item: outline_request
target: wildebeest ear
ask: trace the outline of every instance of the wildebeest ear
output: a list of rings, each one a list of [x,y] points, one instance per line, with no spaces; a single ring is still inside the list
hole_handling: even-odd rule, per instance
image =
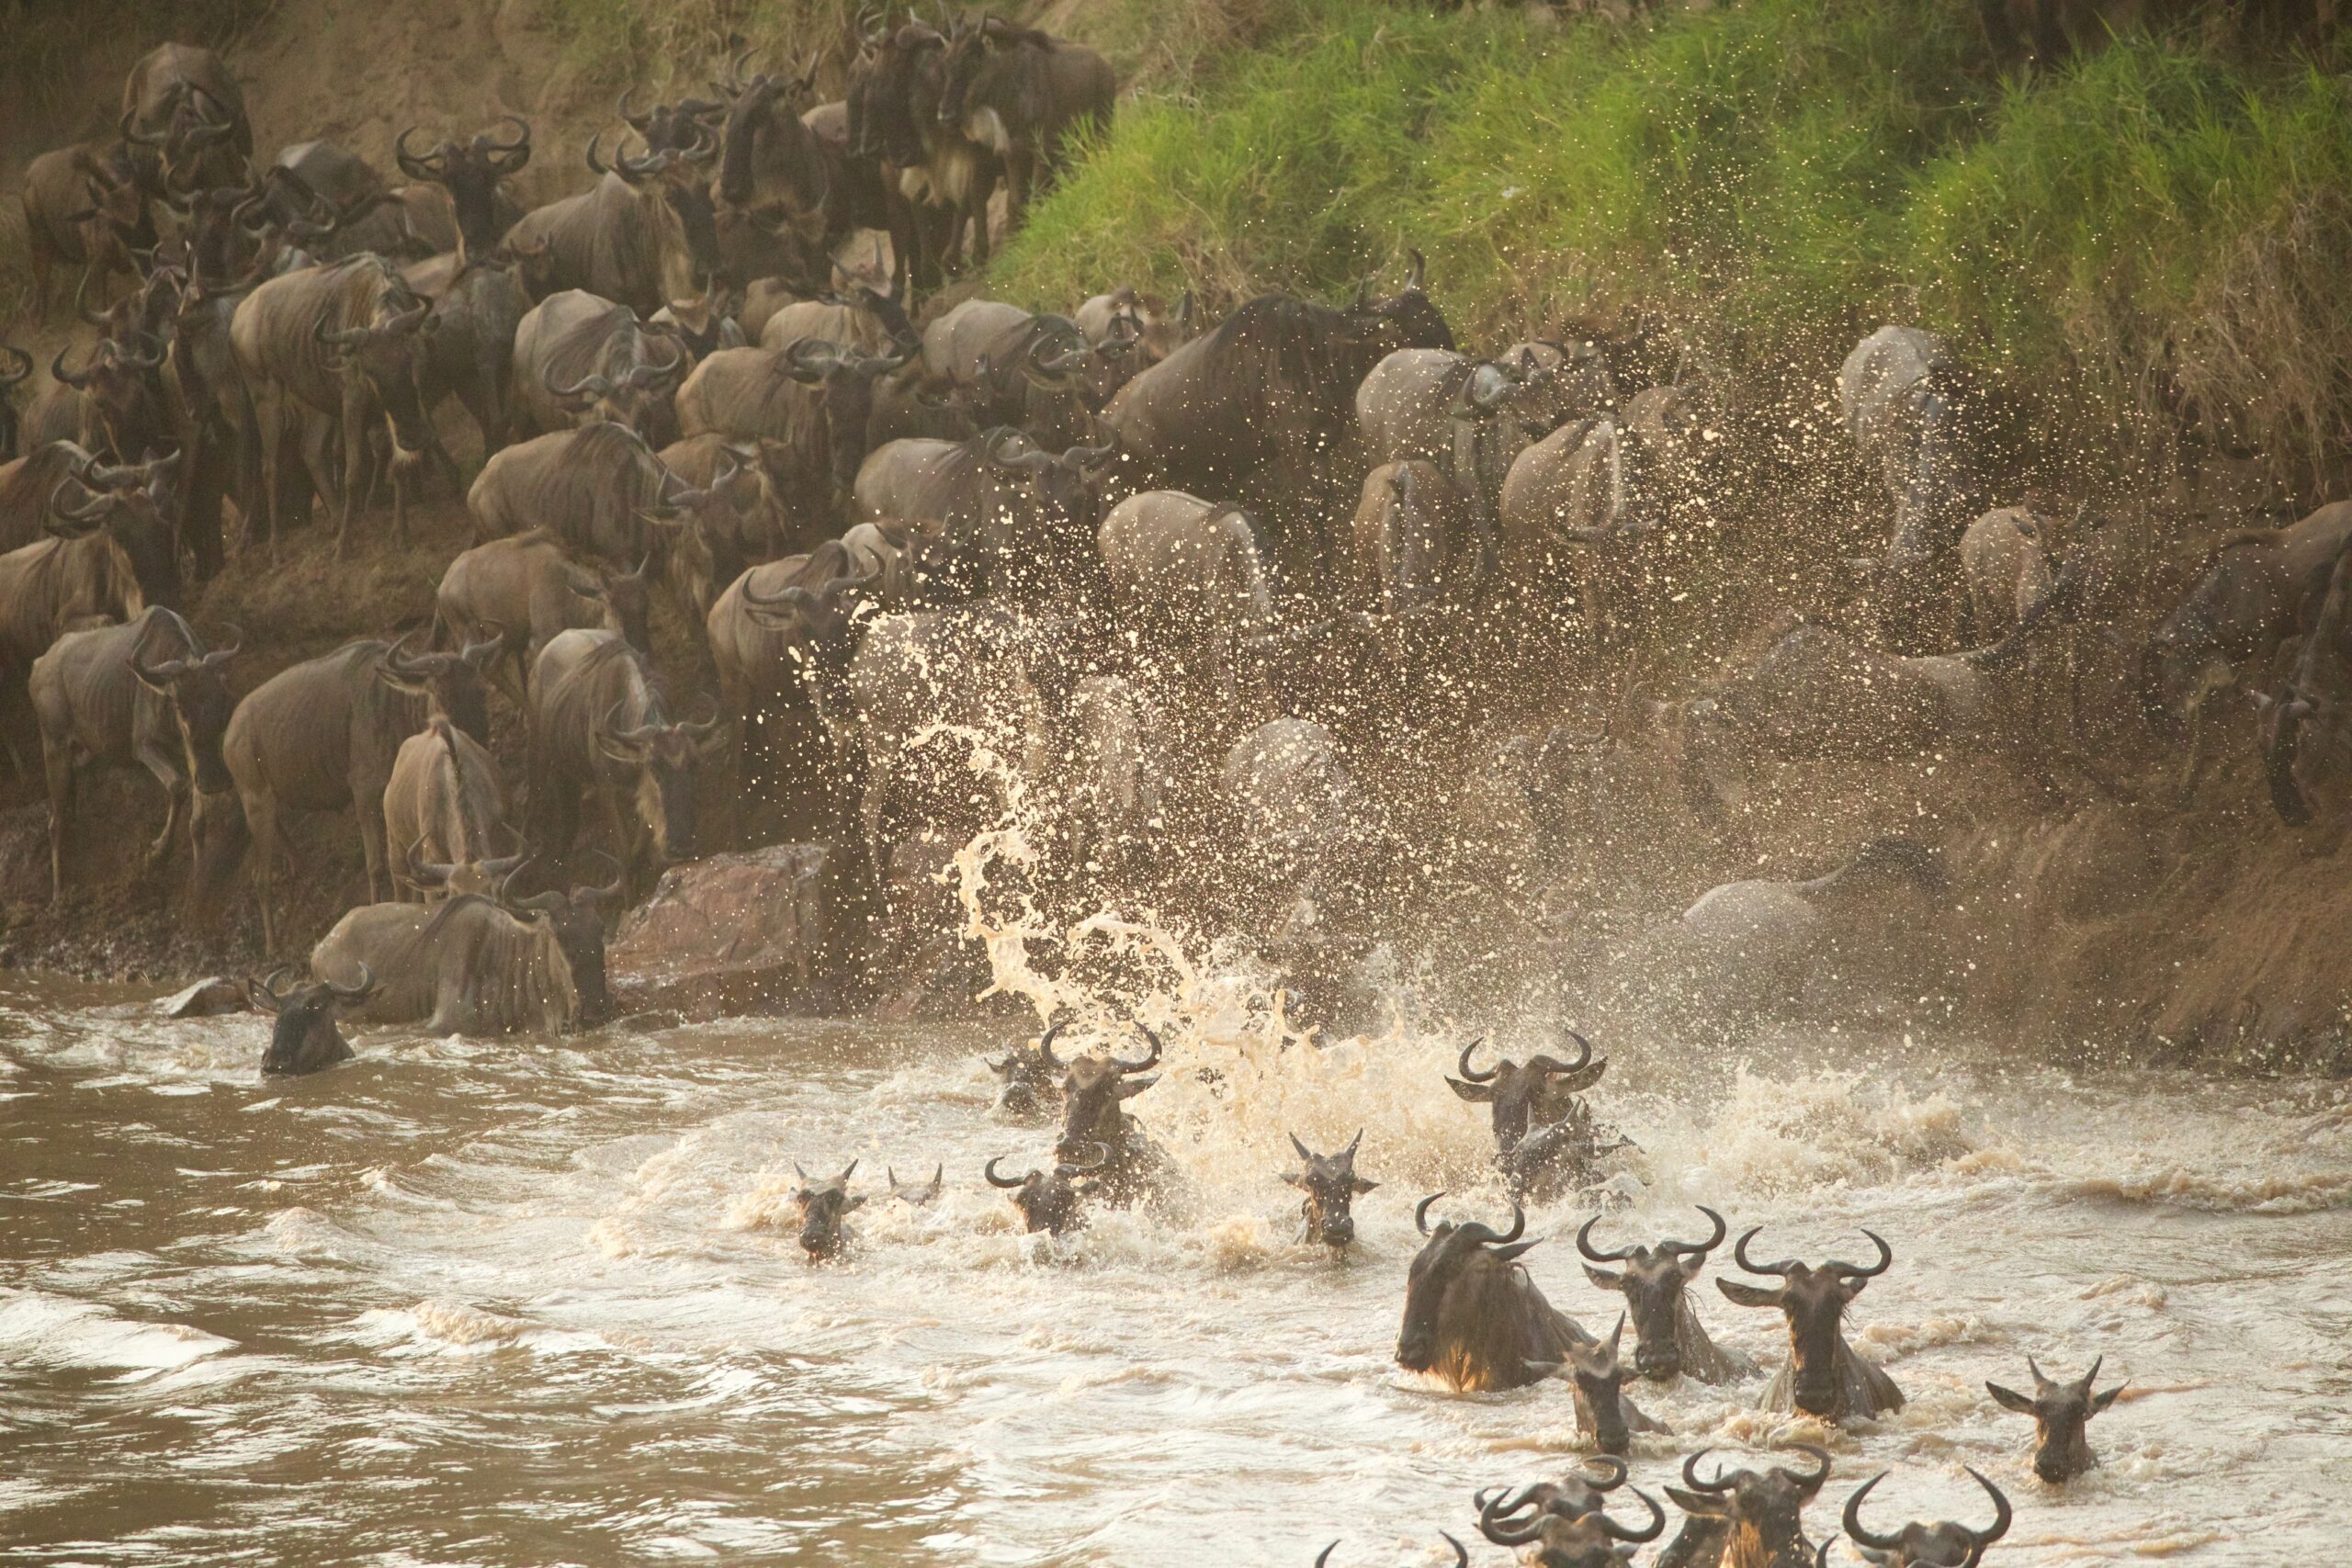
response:
[[[1354,1177],[1352,1183],[1353,1191],[1359,1195],[1366,1193],[1378,1188],[1378,1182]]]
[[[2028,1396],[1988,1381],[1984,1386],[1995,1400],[2003,1406],[2015,1412],[2030,1416],[2036,1414],[2035,1403]]]
[[[1459,1098],[1466,1101],[1478,1102],[1490,1102],[1493,1098],[1493,1091],[1490,1086],[1465,1082],[1449,1076],[1446,1080]]]
[[[1278,1173],[1280,1179],[1294,1186],[1300,1186],[1305,1184],[1305,1178],[1301,1173],[1287,1171]]]
[[[1842,1299],[1849,1303],[1859,1296],[1869,1283],[1869,1279],[1844,1278],[1839,1280],[1838,1284]]]
[[[2103,1412],[2109,1408],[2127,1385],[2119,1383],[2115,1388],[2093,1395],[2090,1401],[2091,1413],[2095,1415]]]
[[[1486,1251],[1485,1255],[1498,1261],[1507,1263],[1514,1261],[1540,1244],[1544,1238],[1539,1237],[1504,1246],[1493,1247]]]
[[[1707,1260],[1705,1253],[1680,1256],[1677,1260],[1679,1268],[1687,1280],[1695,1280],[1704,1268]]]
[[[868,1201],[870,1195],[861,1194],[848,1197],[845,1201],[843,1206],[844,1213],[862,1207]]]
[[[1600,1290],[1613,1292],[1622,1290],[1623,1274],[1597,1268],[1588,1264],[1584,1270],[1592,1283]]]
[[[1125,1080],[1116,1087],[1116,1099],[1123,1100],[1133,1097],[1156,1084],[1159,1075],[1153,1074],[1145,1077]]]
[[[1736,1304],[1762,1308],[1778,1308],[1781,1303],[1781,1292],[1777,1288],[1764,1288],[1742,1281],[1719,1279],[1716,1282],[1723,1294]]]
[[[1670,1500],[1687,1513],[1708,1517],[1722,1517],[1724,1511],[1723,1500],[1698,1492],[1683,1489],[1669,1484],[1662,1488]]]

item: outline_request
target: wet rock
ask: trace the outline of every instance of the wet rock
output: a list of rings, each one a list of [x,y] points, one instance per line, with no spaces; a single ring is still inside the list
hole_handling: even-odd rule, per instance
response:
[[[211,976],[156,1003],[157,1011],[166,1018],[178,1019],[209,1017],[251,1010],[251,1006],[241,985],[236,981],[224,976]]]
[[[826,844],[783,844],[672,867],[664,873],[649,900],[626,917],[607,947],[610,978],[628,1008],[670,1010],[692,1019],[835,1010],[841,1006],[852,954],[842,928],[836,856]]]

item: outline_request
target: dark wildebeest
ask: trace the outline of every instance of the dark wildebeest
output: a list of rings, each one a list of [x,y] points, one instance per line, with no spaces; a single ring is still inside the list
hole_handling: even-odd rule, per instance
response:
[[[1002,165],[996,154],[937,115],[945,85],[945,58],[951,39],[926,25],[911,19],[899,28],[871,35],[846,98],[849,152],[878,163],[891,204],[891,236],[902,291],[935,288],[946,268],[960,266],[968,232],[972,260],[984,265],[989,254],[989,208]]]
[[[706,760],[724,742],[718,719],[673,723],[649,660],[614,631],[572,628],[557,635],[542,649],[532,666],[527,696],[528,794],[537,826],[530,839],[545,853],[562,855],[576,837],[582,794],[591,791],[599,798],[631,892],[642,893],[663,866],[692,858],[695,849],[700,774]]]
[[[27,380],[35,369],[32,356],[13,345],[0,343],[0,463],[6,463],[19,457],[19,417],[15,400],[14,389]]]
[[[1892,1264],[1892,1249],[1874,1233],[1864,1230],[1881,1255],[1876,1265],[1865,1267],[1832,1260],[1815,1268],[1792,1258],[1764,1265],[1751,1259],[1747,1250],[1760,1226],[1743,1234],[1736,1247],[1736,1261],[1749,1273],[1780,1276],[1782,1284],[1771,1289],[1719,1278],[1718,1289],[1736,1304],[1781,1311],[1789,1327],[1790,1358],[1765,1391],[1760,1408],[1800,1411],[1834,1421],[1853,1417],[1871,1419],[1903,1407],[1905,1399],[1888,1373],[1852,1349],[1843,1332],[1843,1313],[1871,1280],[1883,1274]]]
[[[1349,603],[1377,614],[1394,615],[1443,600],[1465,601],[1491,573],[1494,537],[1475,505],[1436,463],[1416,459],[1383,464],[1366,475],[1351,527],[1340,537],[1344,560],[1338,572]]]
[[[1969,640],[1979,644],[1999,639],[2022,620],[2054,585],[2054,521],[2026,505],[1991,510],[1971,522],[1960,538],[1958,557],[1965,600],[1963,619]]]
[[[572,288],[549,295],[522,317],[511,340],[519,430],[539,434],[606,420],[628,425],[657,448],[677,439],[677,420],[673,400],[694,365],[691,355],[674,335],[644,326],[631,308]]]
[[[1361,1129],[1347,1146],[1332,1156],[1317,1156],[1293,1134],[1289,1136],[1303,1164],[1303,1170],[1278,1172],[1283,1181],[1303,1190],[1301,1212],[1303,1223],[1299,1242],[1316,1241],[1338,1253],[1351,1246],[1356,1233],[1351,1209],[1353,1197],[1375,1190],[1379,1184],[1357,1176],[1353,1160],[1363,1135]]]
[[[1481,1514],[1480,1529],[1489,1540],[1510,1546],[1533,1545],[1534,1551],[1522,1560],[1537,1568],[1628,1568],[1637,1545],[1657,1540],[1664,1531],[1666,1517],[1663,1508],[1646,1494],[1634,1487],[1632,1495],[1649,1509],[1651,1519],[1645,1526],[1629,1527],[1612,1520],[1598,1507],[1574,1515],[1542,1509],[1523,1522],[1512,1523]]]
[[[1575,1105],[1575,1098],[1596,1084],[1608,1069],[1607,1058],[1595,1062],[1591,1043],[1573,1030],[1563,1030],[1580,1053],[1572,1063],[1543,1054],[1532,1055],[1523,1066],[1509,1057],[1499,1058],[1496,1066],[1482,1075],[1471,1066],[1471,1056],[1484,1037],[1464,1046],[1458,1061],[1459,1077],[1450,1077],[1446,1080],[1457,1096],[1467,1102],[1488,1104],[1498,1165],[1534,1131],[1564,1122]]]
[[[1861,456],[1878,466],[1894,510],[1894,526],[1877,576],[1880,624],[1896,652],[1920,653],[1949,617],[1956,549],[1962,529],[1979,512],[1973,470],[1962,436],[1955,399],[1956,366],[1942,341],[1917,328],[1889,325],[1866,337],[1849,355],[1837,377],[1840,417]]]
[[[859,1162],[854,1159],[838,1176],[821,1181],[812,1178],[796,1162],[794,1168],[802,1185],[792,1195],[803,1224],[797,1236],[799,1246],[811,1261],[838,1258],[847,1242],[842,1224],[847,1214],[868,1201],[865,1195],[850,1196],[845,1186]]]
[[[153,604],[173,609],[179,599],[181,580],[171,525],[166,513],[178,457],[123,471],[85,468],[90,488],[72,478],[59,480],[51,495],[51,536],[0,556],[0,701],[13,701],[22,691],[32,663],[77,621],[91,615],[129,621]]]
[[[1826,1557],[1808,1547],[1801,1514],[1831,1472],[1828,1451],[1809,1443],[1786,1445],[1812,1456],[1817,1468],[1808,1476],[1777,1465],[1761,1472],[1740,1470],[1701,1481],[1695,1469],[1706,1448],[1687,1457],[1682,1467],[1684,1488],[1667,1487],[1669,1497],[1691,1516],[1658,1562],[1681,1568],[1816,1568]]]
[[[1396,1360],[1408,1371],[1436,1375],[1457,1391],[1474,1392],[1521,1387],[1553,1374],[1577,1348],[1592,1344],[1591,1336],[1548,1303],[1517,1259],[1538,1243],[1523,1240],[1524,1211],[1513,1203],[1514,1223],[1507,1233],[1498,1234],[1483,1224],[1442,1222],[1432,1232],[1425,1213],[1442,1193],[1425,1198],[1415,1207],[1416,1226],[1429,1239],[1411,1263]]]
[[[311,952],[311,973],[323,981],[369,968],[381,973],[381,988],[359,1011],[364,1022],[420,1024],[431,1034],[490,1034],[529,1031],[550,1034],[595,1025],[613,1010],[605,977],[603,919],[619,902],[619,883],[605,887],[575,886],[569,894],[555,889],[522,899],[467,893],[434,907],[395,903],[366,905],[349,911]]]
[[[382,796],[387,850],[394,899],[467,891],[488,891],[491,883],[521,864],[521,854],[503,860],[493,858],[494,839],[507,828],[507,793],[499,766],[488,750],[445,719],[433,721],[401,744]]]
[[[698,296],[717,269],[717,236],[710,197],[703,182],[703,167],[718,151],[712,139],[634,158],[617,150],[610,170],[599,159],[599,138],[592,138],[586,153],[590,167],[603,177],[591,191],[555,201],[525,214],[505,235],[506,247],[520,254],[546,248],[547,285],[550,289],[575,288],[628,306],[644,319],[671,300]]]
[[[873,161],[852,155],[844,143],[820,132],[798,108],[813,87],[814,62],[800,77],[761,73],[745,81],[739,74],[746,55],[730,63],[726,89],[732,99],[726,120],[725,150],[715,191],[726,209],[778,238],[828,255],[855,229],[892,230],[893,205],[882,169]]]
[[[1871,1531],[1861,1523],[1861,1503],[1888,1472],[1883,1472],[1855,1491],[1848,1499],[1841,1517],[1844,1528],[1868,1562],[1881,1568],[1977,1568],[1987,1548],[2007,1534],[2013,1517],[2010,1502],[1996,1486],[1973,1467],[1962,1467],[1990,1496],[1995,1509],[1994,1522],[1981,1530],[1950,1519],[1933,1523],[1909,1522],[1892,1534]]]
[[[33,277],[31,306],[36,314],[48,307],[51,278],[60,263],[82,268],[74,290],[77,299],[95,283],[100,299],[117,272],[139,276],[136,253],[153,250],[157,240],[147,195],[136,177],[125,151],[117,142],[96,141],[43,152],[27,164],[21,195],[28,255]]]
[[[98,465],[95,457],[74,439],[62,438],[36,445],[25,456],[0,464],[0,550],[15,549],[47,536],[51,501],[64,481],[80,479],[96,491],[116,489],[115,481],[129,482],[129,470]]]
[[[220,756],[220,741],[232,707],[224,670],[243,642],[208,652],[182,616],[157,605],[128,623],[64,634],[31,665],[28,687],[41,735],[49,796],[53,900],[62,898],[63,862],[80,771],[91,765],[143,765],[166,793],[167,811],[164,828],[148,849],[145,864],[150,872],[163,861],[186,818],[198,860],[225,820],[222,794],[232,786]]]
[[[673,513],[690,491],[635,431],[623,424],[605,421],[577,429],[553,432],[504,448],[489,459],[466,496],[478,540],[484,541],[545,529],[575,553],[629,570],[652,552],[656,538],[647,514],[661,517]]]
[[[485,459],[508,444],[516,405],[514,380],[514,345],[517,329],[531,307],[525,277],[527,263],[487,248],[455,266],[456,257],[440,255],[403,269],[403,281],[433,307],[423,333],[424,352],[417,369],[419,396],[428,414],[451,394],[458,397],[480,430]]]
[[[856,612],[865,601],[843,546],[830,541],[812,553],[750,568],[717,596],[705,623],[723,712],[739,724],[742,737],[740,786],[752,800],[777,802],[795,826],[831,820],[821,795],[840,772],[834,754],[835,728],[853,721],[847,674],[856,649]]]
[[[352,1059],[355,1055],[337,1026],[337,1012],[360,1006],[374,997],[380,987],[363,964],[357,983],[347,987],[329,982],[307,982],[280,994],[272,985],[283,967],[264,977],[246,979],[243,992],[254,1010],[274,1016],[271,1038],[260,1069],[265,1076],[296,1076],[319,1071]]]
[[[1051,1106],[1058,1104],[1065,1065],[1053,1055],[1052,1041],[1069,1025],[1067,1020],[1049,1026],[1033,1048],[1014,1044],[1000,1061],[983,1060],[1000,1083],[992,1109],[1007,1118],[1023,1122],[1044,1120],[1051,1114]]]
[[[1578,1251],[1588,1262],[1586,1272],[1596,1288],[1623,1294],[1637,1334],[1634,1370],[1644,1378],[1667,1382],[1686,1372],[1702,1382],[1719,1383],[1753,1373],[1758,1368],[1745,1355],[1715,1346],[1701,1322],[1686,1289],[1703,1269],[1708,1254],[1726,1237],[1726,1224],[1719,1213],[1702,1205],[1699,1210],[1713,1224],[1713,1236],[1700,1244],[1664,1239],[1655,1247],[1639,1246],[1602,1252],[1591,1242],[1591,1232],[1601,1217],[1597,1213],[1582,1224],[1576,1240]],[[1614,1271],[1590,1266],[1608,1263],[1625,1265]]]
[[[450,653],[410,654],[404,645],[362,638],[274,675],[239,702],[223,738],[223,759],[236,787],[253,842],[254,887],[262,908],[265,949],[276,950],[277,923],[270,889],[279,849],[278,814],[287,807],[320,812],[351,807],[358,821],[371,900],[390,890],[382,798],[401,743],[435,717],[447,719],[478,741],[488,740],[487,702],[481,671],[500,650],[495,638]],[[213,877],[224,876],[232,865],[223,863]]]
[[[558,537],[537,529],[474,547],[455,558],[443,575],[435,598],[436,640],[444,647],[458,644],[489,627],[499,628],[503,655],[491,669],[518,709],[522,705],[524,675],[542,647],[560,632],[576,627],[600,627],[620,633],[633,647],[650,654],[650,594],[646,565],[629,573],[603,574],[571,554]]]
[[[833,517],[826,498],[792,493],[792,477],[797,465],[789,449],[775,442],[740,439],[707,432],[662,448],[660,458],[681,481],[703,490],[719,491],[727,505],[699,515],[704,542],[712,554],[714,584],[723,588],[747,566],[812,549],[832,533]]]
[[[970,299],[957,305],[925,326],[922,340],[925,372],[963,390],[974,417],[985,424],[1006,424],[1019,428],[1043,446],[1057,452],[1084,438],[1091,428],[1082,384],[1093,357],[1079,327],[1067,317],[1036,314],[1000,300]]]
[[[519,116],[504,115],[500,124],[514,126],[519,133],[512,141],[501,141],[489,130],[478,133],[464,144],[446,140],[424,154],[411,153],[406,143],[417,127],[403,129],[395,141],[396,161],[401,171],[413,179],[438,185],[448,192],[459,240],[456,254],[461,266],[486,260],[522,215],[500,188],[500,182],[527,165],[532,152],[530,126]]]
[[[212,50],[165,42],[141,58],[127,75],[118,126],[122,139],[131,149],[143,183],[157,196],[171,189],[231,183],[253,157],[252,133],[241,91],[233,74]]]
[[[2096,1393],[2092,1390],[2104,1359],[2100,1357],[2082,1378],[2065,1382],[2046,1378],[2032,1357],[2027,1358],[2035,1391],[2029,1396],[1988,1382],[1986,1390],[2004,1407],[2032,1417],[2036,1427],[2033,1467],[2043,1481],[2056,1484],[2078,1476],[2098,1464],[2086,1441],[2087,1421],[2110,1407],[2125,1385]]]
[[[1579,1430],[1591,1438],[1601,1452],[1621,1456],[1630,1451],[1633,1433],[1665,1433],[1670,1428],[1639,1410],[1623,1393],[1625,1370],[1618,1357],[1626,1317],[1623,1312],[1608,1339],[1571,1347],[1564,1365],[1553,1371],[1571,1383]]]
[[[376,434],[388,429],[393,452],[394,543],[404,546],[410,486],[427,457],[435,459],[457,489],[456,468],[426,417],[418,382],[431,304],[409,289],[391,263],[371,254],[263,281],[236,307],[230,330],[235,357],[253,397],[260,440],[260,467],[273,540],[281,521],[288,476],[280,472],[282,445],[293,434],[317,494],[341,502],[336,553],[348,554],[352,518],[368,499]],[[344,468],[339,484],[332,470],[333,445],[340,433]]]
[[[1019,228],[1030,196],[1060,171],[1066,141],[1074,135],[1099,134],[1111,121],[1118,84],[1110,64],[1096,51],[1038,30],[1021,28],[989,15],[978,25],[959,28],[946,52],[937,118],[1002,159],[1008,185],[1008,223]]]
[[[1050,597],[1069,592],[1090,576],[1095,545],[1094,516],[1110,447],[1072,446],[1057,457],[1046,455],[1012,427],[996,426],[963,439],[899,438],[866,454],[851,490],[854,513],[860,519],[943,536],[962,557],[974,586],[984,584],[1011,597]]]
[[[1092,1051],[1069,1061],[1063,1077],[1064,1121],[1057,1146],[1057,1157],[1065,1157],[1092,1143],[1105,1151],[1092,1179],[1094,1190],[1112,1205],[1123,1207],[1156,1190],[1164,1178],[1165,1157],[1135,1119],[1122,1110],[1122,1103],[1155,1085],[1159,1076],[1148,1071],[1161,1060],[1161,1042],[1156,1033],[1139,1022],[1135,1026],[1149,1043],[1146,1056],[1132,1061]]]
[[[1605,1454],[1588,1458],[1561,1482],[1538,1482],[1512,1495],[1509,1487],[1484,1489],[1473,1494],[1484,1534],[1488,1525],[1522,1526],[1527,1520],[1510,1517],[1532,1504],[1538,1514],[1552,1514],[1571,1519],[1604,1509],[1609,1494],[1623,1484],[1630,1472],[1625,1459]]]
[[[107,338],[100,343],[80,371],[67,367],[65,349],[58,350],[51,368],[55,383],[82,393],[80,443],[95,454],[122,462],[139,462],[173,446],[173,421],[159,372],[165,364],[167,345],[143,332],[137,332],[128,343]]]
[[[708,433],[775,442],[790,455],[789,492],[806,491],[815,504],[831,505],[851,492],[865,453],[865,442],[875,381],[901,363],[898,358],[868,356],[825,343],[803,341],[786,352],[749,347],[715,353],[697,366],[676,394],[676,408],[683,434],[690,436]]]
[[[1087,1179],[1101,1168],[1107,1153],[1099,1142],[1084,1145],[1095,1153],[1091,1163],[1071,1163],[1069,1156],[1079,1151],[1057,1147],[1057,1159],[1049,1173],[1033,1168],[1018,1180],[1000,1176],[995,1169],[1001,1156],[991,1158],[984,1168],[984,1177],[991,1187],[1012,1191],[1012,1201],[1022,1216],[1025,1232],[1033,1234],[1043,1230],[1057,1238],[1083,1226],[1086,1220],[1080,1206],[1082,1200],[1099,1190],[1097,1182]]]

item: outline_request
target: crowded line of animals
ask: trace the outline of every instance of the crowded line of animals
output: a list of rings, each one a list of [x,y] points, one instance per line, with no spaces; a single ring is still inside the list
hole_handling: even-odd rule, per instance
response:
[[[815,72],[755,73],[739,57],[707,97],[619,109],[627,132],[582,150],[593,187],[525,212],[503,186],[536,153],[527,123],[403,131],[397,183],[327,141],[300,141],[259,164],[236,80],[209,51],[166,45],[133,70],[115,135],[36,159],[24,191],[40,300],[71,303],[96,333],[27,405],[0,404],[0,671],[14,740],[28,697],[50,786],[53,890],[66,894],[77,769],[139,763],[171,799],[154,864],[186,835],[198,889],[248,868],[266,949],[278,953],[282,812],[350,811],[371,893],[289,971],[245,983],[275,1022],[263,1070],[305,1073],[350,1058],[338,1020],[469,1032],[571,1031],[606,1019],[605,926],[699,851],[718,768],[733,766],[740,836],[824,842],[887,921],[922,842],[958,844],[1005,809],[967,762],[987,751],[1046,799],[1056,829],[1037,882],[1179,898],[1157,875],[1215,822],[1244,884],[1218,918],[1310,933],[1365,890],[1366,827],[1342,718],[1317,710],[1313,681],[1336,641],[1381,639],[1507,602],[1570,607],[1568,651],[1529,631],[1515,653],[1605,686],[1637,655],[1651,550],[1669,544],[1716,462],[1704,374],[1632,389],[1640,357],[1603,334],[1462,351],[1414,254],[1401,291],[1333,305],[1269,293],[1208,323],[1193,308],[1114,286],[1058,316],[979,298],[916,309],[987,256],[999,181],[1015,225],[1076,133],[1112,114],[1113,73],[1093,51],[1001,21],[870,17],[842,102],[814,102]],[[1940,343],[1899,324],[1865,337],[1838,378],[1839,414],[1894,503],[1889,543],[1870,569],[1883,649],[1809,625],[1664,715],[1692,812],[1729,834],[1747,773],[1787,760],[2002,753],[2057,649],[2099,602],[2096,570],[2058,556],[2054,516],[1984,502]],[[1476,1529],[1555,1568],[1627,1562],[1667,1521],[1618,1457],[1660,1424],[1626,1397],[1624,1382],[1736,1383],[1758,1369],[1708,1337],[1688,1289],[1730,1228],[1706,1209],[1707,1239],[1602,1247],[1593,1219],[1576,1236],[1592,1284],[1626,1303],[1605,1338],[1551,1306],[1526,1271],[1523,1201],[1581,1191],[1607,1145],[1584,1098],[1605,1066],[1580,1039],[1574,1057],[1462,1064],[1453,1092],[1490,1107],[1510,1224],[1418,1220],[1396,1362],[1464,1391],[1565,1381],[1600,1456],[1562,1480],[1476,1494]],[[2177,725],[2211,694],[2215,663],[2267,670],[2295,635],[2307,638],[2264,708],[2267,777],[2290,819],[2338,753],[2327,724],[2352,628],[2352,506],[2335,504],[2286,529],[2228,540],[2142,649],[2120,694]],[[368,550],[377,500],[397,547],[423,486],[460,490],[477,531],[412,634],[354,642],[232,696],[239,635],[205,637],[175,608],[189,575],[262,570],[289,531],[332,518],[337,553]],[[1055,1055],[1056,1029],[996,1063],[1004,1117],[1064,1117],[1048,1165],[984,1170],[1034,1232],[1070,1233],[1090,1205],[1149,1203],[1167,1173],[1127,1101],[1161,1055]],[[1843,1314],[1894,1255],[1872,1234],[1873,1263],[1761,1261],[1747,1231],[1725,1297],[1785,1317],[1789,1354],[1762,1399],[1827,1422],[1872,1419],[1904,1396],[1842,1334]],[[1801,1517],[1831,1472],[1827,1451],[1803,1446],[1802,1466],[1680,1467],[1683,1529],[1656,1562],[1781,1568],[1829,1562]],[[1992,1519],[1872,1529],[1854,1491],[1841,1523],[1870,1562],[1973,1566],[2011,1525],[2010,1502],[1981,1475]],[[1990,1395],[2036,1421],[2035,1471],[2060,1483],[2093,1464],[2085,1423],[2116,1398],[2083,1376]],[[1309,1238],[1346,1252],[1363,1179],[1355,1144],[1292,1170]],[[854,1167],[798,1194],[809,1256],[842,1256]],[[648,621],[664,597],[707,637],[693,670],[657,671]],[[1880,839],[1854,854],[1852,874],[1931,879],[1923,846]],[[452,395],[479,427],[484,459],[469,485],[434,422]],[[493,754],[493,695],[523,734],[519,795]],[[1576,736],[1555,730],[1527,760],[1531,790]],[[11,389],[34,364],[6,349]]]

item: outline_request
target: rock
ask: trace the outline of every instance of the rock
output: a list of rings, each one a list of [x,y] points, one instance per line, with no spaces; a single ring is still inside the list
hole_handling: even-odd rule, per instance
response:
[[[783,844],[672,867],[663,874],[650,899],[625,918],[606,950],[611,980],[629,1009],[673,1009],[690,1019],[833,1010],[840,1007],[855,949],[841,918],[838,858],[826,844]]]
[[[162,999],[155,1004],[157,1011],[166,1018],[177,1019],[209,1017],[253,1010],[242,987],[237,981],[222,976],[214,976],[200,981],[172,996]]]

